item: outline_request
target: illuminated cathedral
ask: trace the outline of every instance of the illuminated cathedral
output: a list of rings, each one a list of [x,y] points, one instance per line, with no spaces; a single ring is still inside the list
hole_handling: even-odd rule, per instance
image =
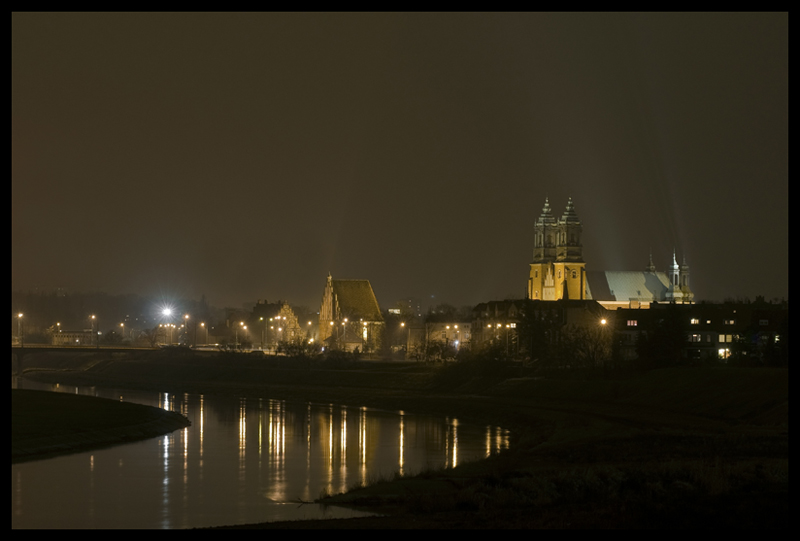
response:
[[[562,299],[581,300],[595,300],[607,308],[648,307],[651,302],[693,303],[694,296],[689,286],[689,268],[685,262],[680,266],[673,252],[673,262],[666,272],[655,271],[651,255],[649,265],[642,271],[587,271],[583,257],[581,240],[582,226],[570,197],[563,215],[559,219],[554,215],[547,199],[541,214],[535,223],[533,256],[527,286],[527,298],[535,300],[553,301]]]
[[[581,239],[582,227],[570,198],[565,211],[561,218],[555,218],[547,200],[535,225],[534,238],[533,261],[530,265],[530,275],[528,281],[528,298],[536,300],[586,299],[585,263],[583,259]]]

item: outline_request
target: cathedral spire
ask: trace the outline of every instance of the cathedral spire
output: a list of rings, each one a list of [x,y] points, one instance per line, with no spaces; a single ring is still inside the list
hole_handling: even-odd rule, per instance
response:
[[[579,222],[578,216],[575,211],[573,202],[570,196],[566,208],[562,216],[561,221],[565,223],[572,223]]]
[[[552,213],[549,203],[549,198],[546,198],[545,203],[538,221],[540,223],[554,223],[556,220]]]
[[[672,265],[669,270],[669,275],[670,287],[674,288],[679,286],[679,282],[680,268],[677,262],[675,249],[673,249],[673,261]]]

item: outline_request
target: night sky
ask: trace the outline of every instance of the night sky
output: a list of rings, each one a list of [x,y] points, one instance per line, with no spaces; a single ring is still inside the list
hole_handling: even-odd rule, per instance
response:
[[[533,227],[547,197],[559,217],[571,196],[582,224],[586,270],[644,270],[651,250],[657,270],[666,270],[674,249],[690,266],[691,285],[698,301],[761,295],[788,299],[788,14],[467,13],[463,14],[184,14],[13,13],[12,18],[11,190],[12,290],[96,291],[198,299],[203,294],[215,306],[237,306],[263,298],[318,308],[326,278],[369,278],[383,309],[406,297],[458,306],[524,295],[533,245]]]

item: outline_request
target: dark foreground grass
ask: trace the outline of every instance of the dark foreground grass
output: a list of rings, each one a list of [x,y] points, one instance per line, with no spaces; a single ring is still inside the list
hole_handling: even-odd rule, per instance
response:
[[[323,502],[348,505],[365,510],[391,513],[393,521],[413,520],[422,527],[436,527],[440,524],[458,524],[462,527],[479,528],[782,528],[788,527],[788,460],[784,458],[674,458],[666,460],[651,459],[627,463],[584,463],[574,460],[521,459],[512,452],[481,464],[447,471],[426,472],[410,478],[383,481],[339,495],[323,498]],[[634,446],[642,442],[619,442],[623,445]]]
[[[71,452],[76,452],[154,437],[189,425],[189,421],[182,415],[153,407],[87,396],[29,390],[11,389],[12,402],[11,424],[12,463],[39,459]]]
[[[161,390],[267,396],[285,400],[322,401],[454,416],[463,421],[492,423],[511,430],[511,448],[497,456],[449,470],[431,470],[411,476],[392,475],[337,495],[324,495],[319,502],[356,507],[388,516],[358,519],[246,525],[238,528],[780,528],[788,527],[788,371],[776,369],[688,368],[625,374],[528,373],[510,365],[494,372],[487,365],[434,366],[369,363],[337,367],[231,356],[220,358],[163,357],[122,359],[112,362],[83,359],[73,369],[65,359],[58,360],[58,371],[39,375],[51,381],[151,388],[157,384]]]

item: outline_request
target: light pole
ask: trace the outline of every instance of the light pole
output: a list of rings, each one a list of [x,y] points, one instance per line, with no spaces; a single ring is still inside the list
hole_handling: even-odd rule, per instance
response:
[[[263,317],[260,317],[259,320],[264,322],[264,327],[261,332],[261,349],[264,350],[264,343],[266,331],[266,326],[267,324]]]
[[[97,334],[95,330],[95,324],[97,320],[95,315],[91,315],[90,320],[91,318],[91,331],[93,339],[97,348],[99,348],[99,340]],[[91,341],[90,344],[91,346]]]
[[[247,327],[242,320],[240,322],[238,327],[235,326],[235,343],[234,345],[237,350],[239,349],[238,334],[239,327],[241,327],[244,333],[245,331],[246,333]]]
[[[406,341],[405,348],[405,358],[407,361],[409,357],[410,337],[410,326],[408,326],[407,331]],[[406,323],[405,322],[401,322],[400,324],[401,328],[405,328],[406,327]]]
[[[23,313],[18,313],[18,340],[20,344],[20,347],[24,347],[24,340],[22,332],[22,323]]]

